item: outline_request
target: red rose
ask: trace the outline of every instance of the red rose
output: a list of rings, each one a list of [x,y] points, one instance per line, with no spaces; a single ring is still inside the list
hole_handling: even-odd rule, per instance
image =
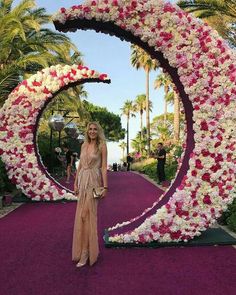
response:
[[[118,1],[117,0],[113,0],[112,5],[114,6],[118,6]]]
[[[200,160],[198,158],[195,162],[195,164],[196,168],[201,170],[202,168],[203,170],[203,166]]]
[[[194,178],[197,174],[197,171],[195,170],[194,169],[191,173],[193,177],[194,175]]]
[[[181,235],[181,231],[179,229],[178,231],[170,233],[171,238],[172,240],[177,239],[179,239]]]
[[[164,5],[164,7],[163,11],[166,12],[172,12],[170,13],[175,12],[175,8],[169,3],[168,3]]]
[[[208,173],[204,173],[202,177],[202,180],[208,182],[210,182],[210,174]]]
[[[43,92],[43,93],[47,94],[51,93],[50,92],[45,86]]]
[[[217,164],[212,166],[210,169],[211,171],[216,172],[220,169],[221,169],[221,167],[217,162]]]
[[[200,130],[208,131],[208,126],[206,121],[202,121],[200,124]]]
[[[205,158],[206,157],[210,155],[210,152],[206,150],[202,150],[202,154]]]
[[[143,243],[147,242],[146,241],[144,237],[144,235],[139,235],[139,242]]]
[[[193,206],[194,207],[198,205],[198,202],[195,200],[194,199]]]
[[[131,4],[131,5],[134,10],[137,6],[137,2],[136,1],[132,1]]]
[[[157,232],[158,230],[157,226],[153,224],[151,227],[151,228],[153,232]]]
[[[24,146],[26,147],[27,154],[28,153],[32,153],[33,151],[34,146],[29,144],[29,145]]]
[[[205,195],[207,196],[204,196],[203,201],[204,204],[211,205],[212,203],[209,195]]]
[[[27,176],[25,173],[22,177],[25,182],[28,183],[32,181],[27,177]]]
[[[41,86],[43,84],[41,82],[33,81],[32,85],[35,86]]]

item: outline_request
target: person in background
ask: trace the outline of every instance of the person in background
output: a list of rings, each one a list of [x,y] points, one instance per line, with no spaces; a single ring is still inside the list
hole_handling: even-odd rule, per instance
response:
[[[63,151],[65,152],[66,162],[66,183],[70,183],[70,178],[72,170],[73,163],[74,159],[73,155],[69,148],[67,144],[64,143],[63,146]]]
[[[158,143],[157,152],[156,151],[157,165],[157,174],[159,182],[159,184],[161,184],[166,180],[165,175],[165,168],[166,156],[166,152],[164,148],[162,143]]]
[[[118,168],[118,167],[117,163],[113,163],[113,167],[112,170],[116,172]]]
[[[78,153],[77,152],[73,152],[72,157],[73,155],[73,170],[77,170],[79,163]]]
[[[133,159],[129,153],[127,156],[127,171],[130,171],[131,169],[131,164],[133,161]]]
[[[89,260],[89,264],[92,265],[97,261],[99,250],[97,228],[97,208],[99,200],[93,196],[93,190],[96,188],[102,188],[102,199],[106,196],[108,188],[107,177],[107,148],[104,133],[99,123],[95,122],[90,122],[87,127],[85,137],[85,141],[81,148],[80,160],[75,179],[74,186],[74,192],[78,199],[74,225],[72,251],[72,260],[77,262],[76,267],[83,267]]]

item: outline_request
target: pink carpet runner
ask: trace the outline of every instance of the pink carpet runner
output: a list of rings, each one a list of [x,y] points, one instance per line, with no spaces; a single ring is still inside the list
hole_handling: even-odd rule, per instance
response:
[[[236,250],[230,246],[181,248],[137,249],[106,249],[102,241],[103,229],[120,221],[124,221],[141,213],[145,207],[149,206],[162,194],[160,190],[140,176],[135,174],[114,172],[109,174],[109,196],[100,203],[99,214],[100,254],[99,261],[92,267],[87,266],[81,269],[76,269],[75,264],[71,262],[71,240],[76,203],[43,203],[25,204],[7,216],[0,220],[0,295],[101,295],[109,294],[114,295],[157,295],[186,295],[193,294],[210,295],[235,294],[236,262]]]

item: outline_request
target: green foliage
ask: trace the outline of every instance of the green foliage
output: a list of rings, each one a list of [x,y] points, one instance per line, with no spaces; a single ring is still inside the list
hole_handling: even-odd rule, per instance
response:
[[[159,66],[158,61],[154,59],[152,59],[150,55],[145,51],[141,48],[136,45],[131,45],[131,64],[137,69],[143,68],[144,70],[149,72],[152,70],[156,70]]]
[[[84,109],[89,113],[90,117],[90,121],[98,121],[104,130],[105,135],[107,140],[110,141],[118,141],[125,138],[125,129],[122,128],[120,116],[108,111],[105,107],[96,106],[89,102],[84,100],[83,103]]]
[[[4,163],[3,163],[1,159],[0,160],[0,193],[12,191],[15,187],[13,184],[11,184],[10,180],[8,178]]]
[[[235,198],[232,204],[228,207],[227,211],[224,212],[222,216],[218,221],[220,224],[227,225],[232,231],[236,232],[236,198]]]
[[[58,96],[48,105],[41,118],[38,129],[37,138],[39,150],[44,165],[48,168],[50,172],[55,168],[63,168],[54,151],[55,147],[60,146],[62,142],[66,142],[72,151],[80,153],[80,149],[81,143],[77,140],[68,137],[63,129],[60,136],[61,139],[59,143],[59,132],[53,131],[52,135],[52,141],[50,145],[50,133],[51,129],[48,125],[48,121],[49,117],[56,113],[70,117],[68,118],[64,117],[67,124],[73,118],[73,122],[76,123],[82,134],[85,130],[86,126],[89,121],[98,121],[104,129],[106,137],[108,141],[118,141],[124,138],[125,131],[122,127],[120,117],[110,112],[105,108],[93,105],[87,101],[78,101],[74,104],[68,92],[63,92],[64,98]],[[83,116],[80,115],[82,109]]]
[[[132,169],[136,171],[138,171],[147,175],[152,179],[156,181],[157,181],[157,160],[150,158],[149,159],[140,161],[133,164],[132,165]],[[167,161],[165,167],[166,180],[171,180],[175,177],[177,169],[177,162],[175,158],[176,157],[168,156],[167,157]]]
[[[8,95],[21,80],[47,66],[60,63],[65,64],[72,64],[75,60],[81,63],[81,59],[78,56],[78,52],[75,46],[68,37],[63,34],[45,28],[51,21],[51,16],[46,14],[45,8],[37,8],[34,0],[24,0],[15,6],[12,5],[13,1],[1,1],[0,3],[0,66],[0,104],[2,106]],[[77,55],[73,55],[74,51]]]
[[[144,165],[140,172],[141,172],[147,175],[152,179],[156,181],[157,181],[157,174],[156,161],[152,163],[147,165]]]
[[[236,210],[235,212],[231,212],[233,213],[227,218],[227,224],[230,229],[235,232],[236,232]]]
[[[146,128],[143,128],[142,131],[142,133],[140,132],[137,133],[135,138],[133,140],[132,138],[131,145],[132,147],[135,151],[139,151],[140,152],[142,156],[146,155],[145,147],[147,146],[147,140],[146,136],[143,135],[146,135]]]

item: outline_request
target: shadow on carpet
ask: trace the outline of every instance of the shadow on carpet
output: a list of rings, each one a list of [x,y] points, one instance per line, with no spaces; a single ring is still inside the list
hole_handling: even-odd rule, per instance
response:
[[[224,245],[236,245],[236,239],[221,228],[211,228],[213,229],[209,229],[202,233],[199,237],[195,237],[194,239],[187,242],[173,242],[165,243],[167,242],[162,243],[158,242],[144,243],[123,243],[109,242],[109,234],[107,230],[105,232],[105,247],[108,248],[113,248],[120,247],[118,248],[145,247],[151,248],[170,247],[186,247],[201,246]]]

